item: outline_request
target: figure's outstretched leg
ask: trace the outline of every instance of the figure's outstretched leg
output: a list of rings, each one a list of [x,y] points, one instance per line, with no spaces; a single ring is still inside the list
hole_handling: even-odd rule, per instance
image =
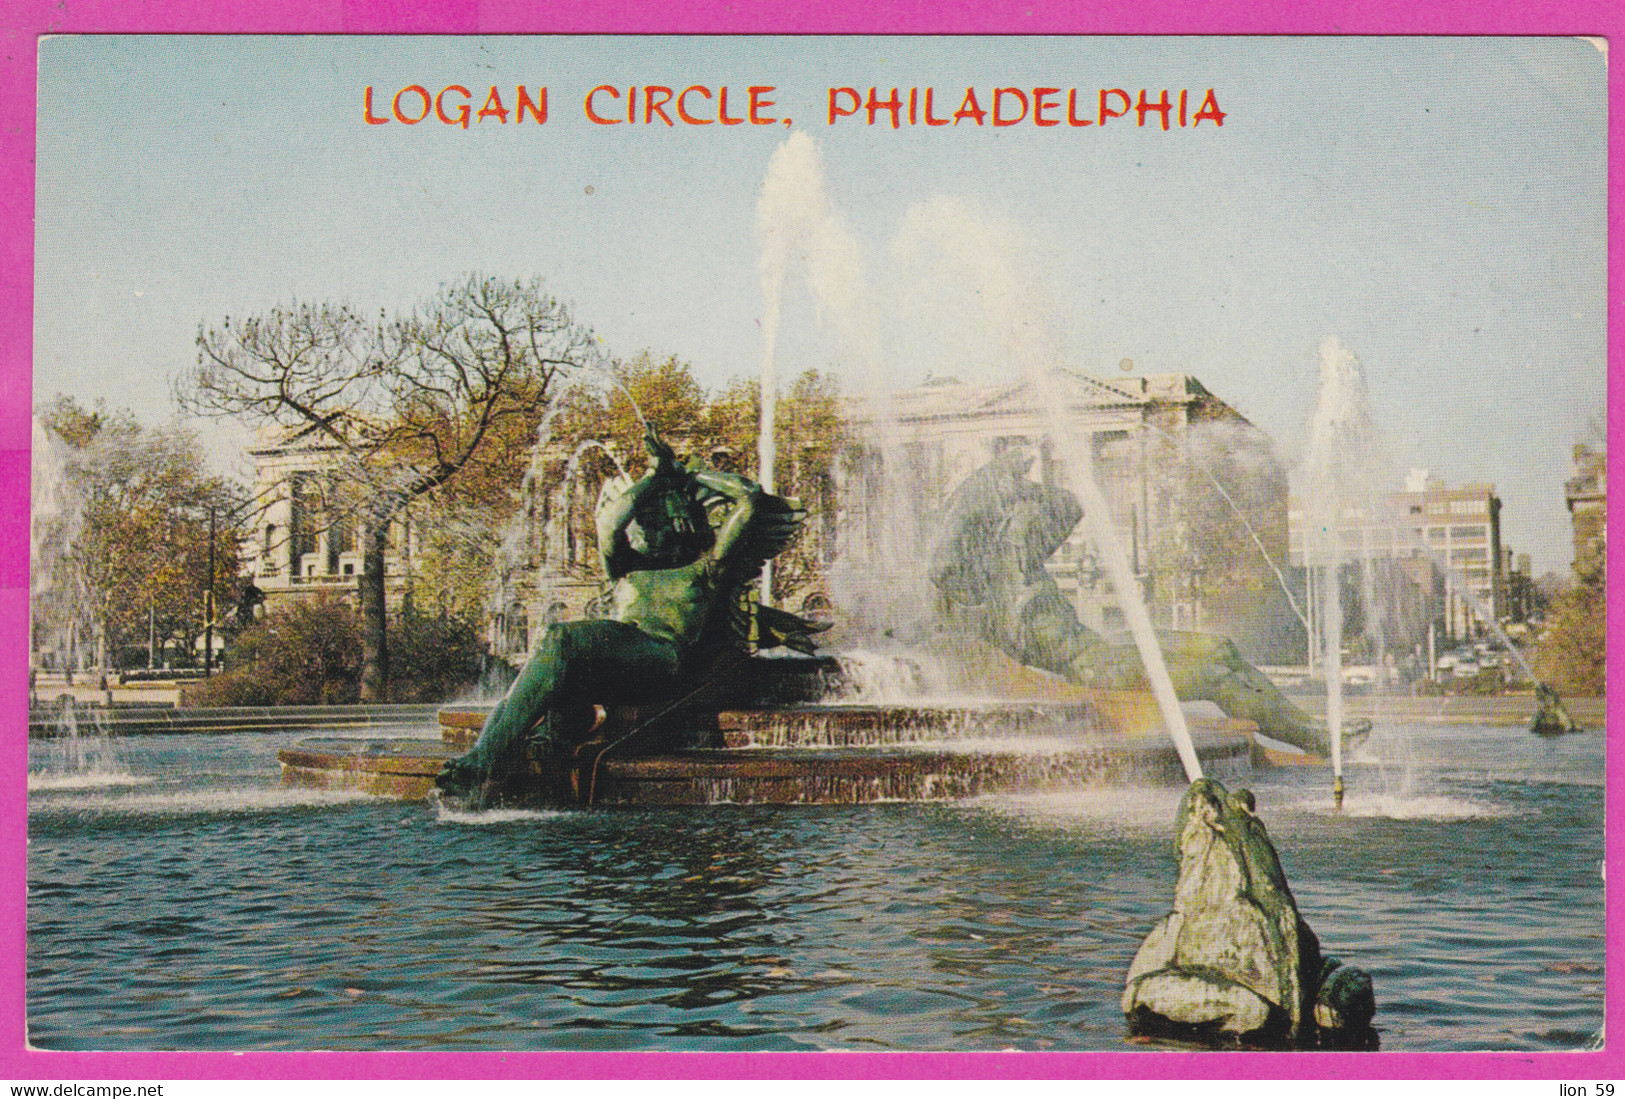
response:
[[[1261,734],[1313,753],[1325,754],[1330,752],[1330,738],[1326,721],[1312,717],[1291,701],[1263,673],[1244,658],[1234,642],[1220,636],[1187,632],[1165,631],[1158,634],[1179,698],[1186,700],[1206,699],[1217,704],[1228,716],[1255,721]],[[1362,719],[1344,722],[1344,743],[1353,743],[1370,732],[1370,721]]]
[[[586,620],[550,625],[517,680],[488,717],[476,745],[464,756],[447,762],[437,778],[436,787],[449,794],[478,802],[489,788],[507,786],[526,763],[527,750],[547,751],[568,748],[568,738],[590,726],[590,720],[580,720],[593,702],[617,700],[637,704],[666,696],[673,687],[680,656],[672,643],[645,634],[630,624],[603,620]]]
[[[1256,722],[1261,734],[1315,753],[1329,753],[1330,743],[1325,723],[1307,715],[1242,655],[1235,644],[1222,636],[1180,631],[1158,631],[1157,638],[1177,696],[1183,701],[1214,701],[1227,715]],[[994,620],[991,641],[1023,663],[1053,671],[1077,683],[1110,690],[1145,689],[1144,667],[1134,644],[1110,644],[1082,625],[1054,582],[1047,580],[1029,586],[1022,601]],[[1370,731],[1370,721],[1345,722],[1345,739],[1352,742]]]
[[[1307,751],[1323,754],[1329,752],[1330,742],[1325,722],[1310,716],[1286,697],[1265,675],[1243,657],[1233,642],[1220,636],[1180,631],[1158,631],[1157,638],[1177,697],[1183,701],[1211,700],[1229,716],[1255,722],[1261,734]],[[1084,632],[1073,643],[1071,665],[1064,674],[1076,682],[1114,690],[1146,689],[1144,667],[1134,644],[1104,644]],[[1352,742],[1370,732],[1369,720],[1345,722],[1345,741]]]
[[[1316,754],[1328,754],[1331,748],[1326,723],[1313,718],[1284,696],[1270,680],[1254,667],[1242,661],[1243,666],[1231,669],[1213,684],[1211,698],[1228,716],[1255,721],[1261,734]]]
[[[549,627],[515,682],[487,717],[475,746],[466,755],[447,761],[437,777],[436,786],[445,793],[462,798],[474,798],[487,783],[503,781],[522,757],[527,734],[546,719],[559,697],[569,661],[568,624],[556,624]]]

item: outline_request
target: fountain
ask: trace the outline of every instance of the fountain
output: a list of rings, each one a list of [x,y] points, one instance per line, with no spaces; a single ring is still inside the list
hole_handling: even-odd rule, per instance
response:
[[[425,803],[444,764],[473,745],[488,711],[473,705],[443,708],[432,736],[300,740],[292,728],[276,733],[284,780],[336,791],[263,790],[267,742],[259,736],[195,741],[231,764],[201,766],[178,737],[151,753],[161,790],[141,798],[30,794],[30,1040],[43,1048],[328,1043],[345,1048],[774,1048],[1123,1048],[1116,993],[1128,972],[1139,1019],[1165,985],[1212,960],[1178,949],[1133,955],[1138,938],[1166,911],[1168,828],[1179,786],[1202,773],[1210,813],[1240,848],[1181,851],[1181,882],[1208,866],[1245,869],[1250,889],[1231,888],[1220,915],[1254,903],[1304,943],[1309,919],[1339,952],[1381,974],[1385,1043],[1401,1048],[1576,1047],[1602,1019],[1601,887],[1593,870],[1601,835],[1600,754],[1571,785],[1524,780],[1556,765],[1541,757],[1499,781],[1443,744],[1455,798],[1370,820],[1357,800],[1335,817],[1307,797],[1308,771],[1256,769],[1253,725],[1183,708],[1161,693],[1071,682],[979,638],[896,629],[830,655],[780,654],[770,613],[759,612],[757,643],[699,689],[639,705],[605,703],[580,716],[592,732],[518,804],[478,811],[406,809],[338,793],[344,789]],[[1083,447],[1052,414],[1046,433],[1055,452],[1030,481],[1081,498],[1119,597],[1137,593]],[[1308,1017],[1327,1033],[1369,1022],[1368,989],[1333,987],[1324,961],[1290,982],[1321,981],[1279,1042],[1302,1044]],[[890,576],[929,591],[925,555],[899,513]],[[563,465],[532,463],[531,500],[580,474],[595,444],[585,443]],[[1261,847],[1263,818],[1279,837],[1305,921],[1280,901],[1278,861]],[[1052,351],[1015,344],[1024,373],[1045,384],[1054,378]],[[1515,879],[1481,872],[1530,850],[1561,851]],[[670,809],[716,805],[862,804],[863,810]],[[1497,997],[1440,996],[1440,983],[1496,982]],[[143,985],[137,998],[98,978],[123,966]],[[1535,746],[1567,765],[1590,737]],[[890,500],[900,481],[889,452],[878,499]],[[970,804],[867,808],[869,804],[974,799]],[[1262,811],[1232,781],[1252,771]],[[1157,663],[1144,620],[1137,659]],[[177,948],[198,954],[194,964],[159,964]],[[93,841],[121,857],[85,860]],[[152,920],[130,920],[131,906],[151,906]],[[1191,912],[1180,888],[1173,913]]]
[[[1012,695],[903,702],[842,698],[840,661],[810,656],[773,657],[734,650],[638,705],[597,705],[576,731],[544,747],[500,748],[505,786],[499,797],[506,805],[664,805],[726,802],[789,804],[940,799],[1177,778],[1184,759],[1232,771],[1251,765],[1249,723],[1207,719],[1178,751],[1170,750],[1148,699],[1138,693],[1079,687],[1046,679],[990,647],[977,655],[986,686],[1026,684]],[[443,708],[440,741],[314,739],[281,751],[284,779],[309,785],[355,788],[402,797],[425,797],[463,764],[459,750],[476,746],[476,734],[494,721],[486,707]],[[568,673],[537,661],[572,661],[567,634],[548,637],[524,675],[552,676],[550,682],[571,683]],[[763,647],[780,638],[799,648],[787,614],[758,606],[755,634]],[[644,658],[605,648],[589,658],[601,662]],[[532,688],[517,686],[501,706],[513,705]],[[549,695],[560,716],[570,712],[563,695]],[[627,491],[659,483],[658,469]],[[589,622],[569,636],[596,636]],[[493,751],[481,737],[472,756]],[[656,569],[648,583],[663,584],[667,574]],[[618,751],[636,738],[636,751]]]
[[[1364,390],[1354,358],[1335,337],[1328,337],[1321,345],[1321,387],[1302,470],[1312,514],[1305,550],[1306,568],[1320,571],[1323,602],[1321,619],[1324,637],[1323,664],[1327,695],[1326,721],[1332,732],[1333,801],[1340,809],[1344,796],[1342,748],[1343,706],[1341,568],[1344,554],[1342,524],[1344,509],[1352,505],[1368,508],[1374,499],[1373,486],[1379,484],[1362,465],[1373,452],[1374,434],[1364,399]]]
[[[539,799],[591,804],[733,801],[860,801],[964,796],[999,791],[1076,787],[1139,774],[1201,776],[1203,755],[1221,763],[1252,759],[1246,723],[1209,718],[1191,735],[1129,565],[1084,453],[1073,450],[1074,433],[1056,415],[1047,428],[1073,490],[1083,497],[1092,540],[1100,547],[1151,685],[1152,696],[1043,682],[1007,655],[988,648],[972,662],[1000,682],[992,697],[926,702],[911,698],[884,702],[844,700],[839,660],[809,656],[743,655],[715,685],[643,706],[599,705],[590,738],[541,785]],[[799,132],[783,143],[770,162],[756,210],[764,309],[757,481],[771,495],[775,478],[776,353],[785,280],[792,269],[804,269],[823,318],[874,375],[880,362],[856,245],[828,204],[816,144]],[[487,716],[481,708],[447,708],[441,741],[358,746],[342,741],[310,741],[281,753],[289,781],[347,784],[410,796],[425,795],[448,755],[469,745]],[[988,295],[989,322],[1001,330],[1017,360],[1039,385],[1048,384],[1057,357],[1029,337],[1036,327],[1020,312],[1031,294],[1009,263],[994,255]],[[870,608],[927,604],[914,533],[897,533],[908,506],[887,506],[882,568],[866,577]],[[902,492],[901,462],[881,433],[879,484],[857,486],[890,502]],[[757,634],[770,633],[772,555],[761,565]],[[935,208],[939,244],[969,222],[958,207]],[[538,492],[539,465],[533,461],[521,497],[528,501]],[[534,507],[522,507],[518,523],[534,522]],[[547,436],[551,410],[539,431],[537,453]],[[967,662],[960,652],[957,677],[963,687]],[[620,748],[635,738],[637,753]]]
[[[82,577],[71,559],[71,549],[83,522],[84,500],[71,488],[66,445],[36,417],[32,421],[31,515],[30,520],[31,554],[30,598],[34,613],[30,617],[30,653],[41,640],[34,636],[34,629],[43,628],[47,635],[44,644],[69,674],[79,664],[81,638],[89,629]]]
[[[1355,356],[1335,336],[1327,336],[1320,348],[1320,390],[1305,454],[1299,471],[1309,515],[1303,558],[1312,588],[1319,586],[1318,619],[1322,668],[1326,690],[1326,719],[1331,729],[1342,730],[1345,709],[1342,655],[1344,613],[1341,570],[1351,558],[1358,564],[1363,595],[1365,627],[1380,674],[1384,667],[1382,635],[1373,623],[1377,604],[1369,531],[1372,520],[1396,534],[1409,549],[1422,555],[1472,609],[1477,618],[1516,663],[1526,679],[1536,684],[1536,712],[1530,728],[1541,736],[1559,735],[1577,729],[1554,690],[1544,684],[1454,563],[1426,540],[1407,517],[1392,514],[1387,500],[1377,487],[1391,481],[1371,414],[1363,377]],[[1341,809],[1345,794],[1342,738],[1335,735],[1332,744],[1333,806]],[[1360,520],[1359,544],[1350,545],[1345,527],[1350,516]]]
[[[572,574],[571,554],[566,544],[568,515],[584,457],[596,450],[608,459],[619,477],[626,477],[620,456],[598,439],[581,440],[570,453],[555,481],[550,476],[550,468],[556,467],[557,457],[551,446],[555,420],[569,405],[569,397],[594,385],[623,392],[640,424],[647,427],[642,412],[621,380],[604,364],[595,358],[581,364],[559,367],[553,392],[538,422],[530,447],[530,459],[521,478],[516,512],[497,534],[496,568],[487,591],[487,611],[504,623],[503,635],[507,635],[509,616],[529,603],[547,617],[560,602],[566,588],[587,586]],[[508,636],[493,639],[499,655],[506,655]]]

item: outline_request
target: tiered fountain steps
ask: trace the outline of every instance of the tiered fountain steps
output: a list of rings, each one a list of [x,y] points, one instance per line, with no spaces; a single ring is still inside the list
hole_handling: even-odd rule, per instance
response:
[[[716,747],[633,755],[608,746],[639,723],[636,710],[614,710],[566,769],[534,770],[537,799],[606,805],[785,804],[862,803],[899,800],[943,800],[999,793],[1026,793],[1139,782],[1181,782],[1183,773],[1174,748],[1154,718],[1155,708],[1147,695],[1100,696],[1089,700],[922,705],[798,705],[692,714],[685,719]],[[411,800],[426,798],[444,761],[466,750],[476,739],[488,708],[458,707],[440,711],[441,740],[315,738],[279,752],[285,783],[354,790]],[[1254,750],[1251,723],[1192,716],[1191,731],[1203,768],[1232,773],[1250,767]]]
[[[718,714],[718,727],[724,746],[731,748],[834,748],[903,745],[973,739],[1003,739],[1097,730],[1101,723],[1097,709],[1085,703],[1051,703],[977,702],[969,704],[903,705],[843,704],[804,705],[769,709],[724,711]]]
[[[407,800],[425,800],[444,761],[460,754],[460,750],[442,740],[416,739],[367,739],[348,737],[310,737],[278,752],[283,784],[324,789],[342,789]]]

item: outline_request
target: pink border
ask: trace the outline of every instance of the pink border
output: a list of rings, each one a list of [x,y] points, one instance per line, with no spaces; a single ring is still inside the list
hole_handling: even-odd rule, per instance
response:
[[[794,0],[773,6],[690,0],[638,9],[620,0],[581,0],[568,6],[524,0],[443,0],[431,6],[400,0],[160,0],[137,5],[112,0],[9,0],[5,17],[6,53],[0,73],[0,480],[0,622],[11,641],[0,650],[0,710],[11,730],[0,750],[0,776],[13,794],[0,809],[0,876],[12,885],[0,899],[5,965],[0,974],[0,1077],[11,1082],[231,1078],[998,1078],[1541,1078],[1583,1081],[1625,1076],[1625,1044],[1615,1023],[1625,1007],[1625,983],[1618,978],[1621,891],[1625,870],[1616,836],[1625,747],[1611,741],[1608,752],[1608,983],[1609,1051],[1571,1054],[1307,1054],[1109,1053],[843,1054],[341,1053],[321,1054],[68,1054],[23,1049],[26,797],[27,476],[31,371],[35,79],[38,35],[56,32],[298,33],[933,33],[1102,34],[1106,33],[1437,34],[1582,34],[1609,38],[1625,21],[1625,7],[1582,0],[1517,0],[1511,5],[1485,5],[1479,0],[1435,1],[1420,11],[1385,0],[1268,0],[1243,8],[1217,0],[1181,0],[1154,14],[1139,0],[1037,5],[1011,0],[953,0],[931,5],[845,0]],[[1610,287],[1622,286],[1621,176],[1610,173]],[[1625,113],[1621,78],[1610,72],[1610,167],[1620,152]],[[1613,395],[1625,370],[1621,347],[1622,312],[1611,294],[1609,378]],[[1611,599],[1609,640],[1625,637],[1625,605]],[[1610,694],[1625,690],[1625,673],[1617,660],[1608,673]],[[1620,591],[1625,564],[1610,560],[1610,589]],[[1625,452],[1613,447],[1611,466],[1625,465]],[[1625,525],[1616,509],[1610,527]]]

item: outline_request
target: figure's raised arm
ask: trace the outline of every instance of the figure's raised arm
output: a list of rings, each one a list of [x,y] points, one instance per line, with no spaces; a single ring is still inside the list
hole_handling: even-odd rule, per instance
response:
[[[643,442],[647,452],[653,460],[651,470],[656,476],[673,477],[682,477],[687,473],[678,461],[672,448],[660,438],[653,428],[646,426]]]
[[[600,554],[606,574],[613,579],[625,574],[622,564],[627,548],[626,529],[632,517],[637,495],[623,476],[606,482],[601,492],[594,516]]]
[[[713,557],[724,561],[738,548],[756,516],[759,503],[767,495],[758,484],[739,475],[712,470],[704,470],[693,474],[694,479],[710,493],[722,496],[730,505],[729,513],[716,531],[716,540],[712,550]]]

